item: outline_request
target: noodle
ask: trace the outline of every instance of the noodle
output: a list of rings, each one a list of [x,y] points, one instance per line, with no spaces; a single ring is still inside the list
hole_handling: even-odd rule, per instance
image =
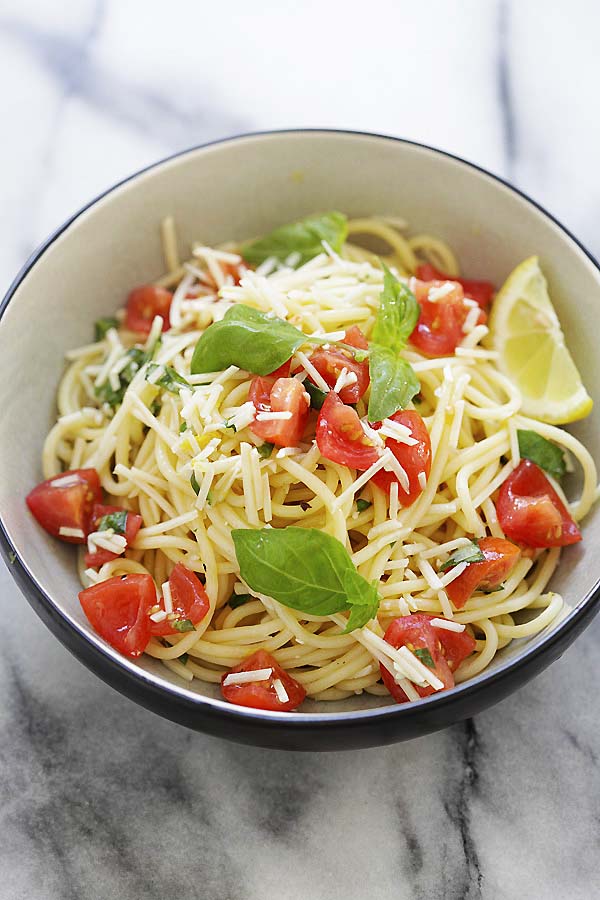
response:
[[[203,577],[211,610],[192,632],[151,639],[146,651],[181,679],[219,683],[222,674],[259,648],[269,651],[316,700],[335,700],[361,693],[388,694],[380,682],[380,664],[391,665],[381,645],[384,631],[393,618],[422,610],[465,624],[477,640],[476,651],[456,672],[458,682],[485,670],[499,650],[513,640],[529,638],[552,625],[564,612],[560,595],[544,592],[559,561],[560,549],[539,550],[520,560],[499,591],[488,596],[477,591],[459,612],[452,609],[445,589],[457,573],[438,574],[439,562],[474,537],[503,536],[492,497],[520,461],[516,428],[533,429],[570,452],[583,472],[582,495],[568,506],[574,519],[581,520],[596,498],[597,473],[589,452],[568,432],[521,416],[519,390],[495,368],[495,353],[475,346],[488,329],[473,322],[455,356],[429,359],[410,347],[403,353],[421,380],[419,411],[431,436],[432,466],[423,491],[410,507],[399,506],[397,485],[389,497],[350,469],[322,457],[313,441],[262,459],[257,448],[262,443],[245,426],[234,430],[225,423],[244,414],[251,375],[234,366],[222,372],[190,377],[191,356],[202,330],[238,302],[287,319],[308,334],[327,333],[358,323],[368,337],[378,308],[383,276],[377,256],[355,243],[346,244],[340,257],[329,248],[297,269],[248,271],[236,286],[221,266],[241,262],[236,254],[195,246],[192,260],[181,263],[173,219],[169,216],[161,227],[167,273],[155,284],[174,288],[170,331],[163,334],[153,362],[174,368],[191,385],[177,394],[161,392],[144,367],[133,376],[116,412],[98,400],[94,388],[117,376],[136,335],[121,329],[108,331],[104,339],[69,352],[68,366],[58,389],[59,418],[45,440],[42,469],[46,478],[71,468],[95,467],[109,499],[141,514],[144,521],[132,548],[95,572],[78,563],[83,585],[130,573],[149,573],[160,586],[178,561]],[[343,542],[361,576],[380,582],[379,622],[345,635],[343,615],[312,616],[289,608],[242,585],[230,529],[265,527],[317,527]],[[411,276],[424,260],[454,276],[459,270],[449,246],[427,234],[406,238],[394,220],[373,217],[349,221],[349,235],[381,241],[389,251],[383,259],[401,275]],[[227,606],[235,587],[253,596],[237,609]],[[417,696],[408,680],[399,681],[409,697]],[[356,511],[357,493],[370,505]],[[525,610],[536,610],[534,617],[513,618]],[[358,402],[359,416],[367,414],[363,401]],[[295,357],[307,369],[305,353]]]

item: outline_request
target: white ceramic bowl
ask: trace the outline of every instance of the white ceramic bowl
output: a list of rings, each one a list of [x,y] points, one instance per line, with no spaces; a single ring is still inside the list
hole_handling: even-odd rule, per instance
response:
[[[244,136],[193,149],[150,167],[115,186],[70,219],[29,260],[4,299],[0,324],[2,428],[0,434],[0,509],[4,551],[23,590],[39,615],[77,656],[113,686],[161,714],[196,728],[240,740],[270,746],[319,749],[370,745],[398,740],[438,728],[478,711],[505,696],[557,657],[589,621],[597,609],[600,566],[595,550],[600,534],[600,514],[595,509],[584,522],[584,542],[567,550],[552,584],[574,609],[559,625],[525,643],[514,642],[482,675],[446,693],[404,706],[358,697],[338,704],[306,702],[299,713],[269,713],[226,705],[215,688],[196,681],[189,687],[148,656],[136,662],[122,657],[93,632],[81,610],[73,549],[50,538],[28,514],[23,498],[41,477],[40,456],[43,440],[55,414],[54,396],[67,349],[90,341],[93,321],[120,306],[132,286],[158,277],[163,269],[158,226],[165,214],[174,214],[183,244],[199,239],[208,243],[245,238],[315,211],[337,208],[352,216],[387,214],[407,218],[414,234],[426,230],[450,242],[468,275],[489,278],[499,285],[516,264],[531,254],[539,254],[568,341],[588,388],[594,393],[600,380],[600,362],[595,331],[600,293],[600,274],[596,263],[566,230],[533,202],[491,174],[438,150],[383,136],[335,131],[288,131]],[[599,452],[599,403],[590,418],[572,428],[594,454]]]

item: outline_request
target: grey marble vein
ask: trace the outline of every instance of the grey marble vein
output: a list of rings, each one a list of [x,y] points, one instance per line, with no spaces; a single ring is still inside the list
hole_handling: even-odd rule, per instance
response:
[[[5,625],[0,674],[0,900],[171,900],[372,900],[592,900],[600,895],[600,673],[597,665],[600,621],[595,622],[566,655],[538,679],[478,718],[410,743],[368,751],[308,755],[257,750],[195,734],[156,717],[110,690],[71,658],[33,615],[2,565],[0,572],[0,607]],[[507,175],[565,217],[582,239],[598,244],[600,130],[593,114],[600,64],[595,45],[600,19],[597,3],[575,0],[568,7],[534,0],[469,0],[453,5],[431,0],[419,4],[379,0],[369,6],[336,0],[324,4],[174,2],[169,4],[86,0],[58,5],[39,0],[4,0],[0,14],[0,71],[2,239],[0,243],[0,276],[6,285],[30,247],[88,198],[133,170],[183,146],[242,129],[304,124],[377,129],[442,146]]]

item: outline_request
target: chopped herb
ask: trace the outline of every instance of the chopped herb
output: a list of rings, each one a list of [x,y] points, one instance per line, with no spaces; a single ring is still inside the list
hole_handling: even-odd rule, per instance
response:
[[[362,512],[372,506],[371,502],[361,498],[356,500],[356,505],[359,512]]]
[[[126,355],[131,360],[119,374],[119,386],[116,390],[112,388],[109,379],[94,389],[97,397],[104,402],[108,403],[113,409],[119,406],[122,402],[127,388],[139,370],[149,360],[149,354],[140,348],[132,348],[127,351]]]
[[[310,406],[316,410],[320,410],[328,394],[315,385],[307,378],[304,383],[304,387],[310,398]]]
[[[182,387],[189,387],[189,383],[173,368],[169,366],[164,366],[164,373],[156,380],[155,384],[172,393],[178,394]],[[146,378],[158,367],[152,363],[148,368]]]
[[[162,404],[157,397],[152,403],[150,407],[149,406],[150,411],[154,416],[158,416],[162,408]]]
[[[555,478],[559,480],[566,473],[566,466],[564,452],[559,446],[546,439],[536,432],[529,430],[518,430],[517,432],[520,456],[535,463]]]
[[[469,564],[484,561],[485,557],[479,547],[478,542],[474,540],[468,545],[458,548],[452,556],[440,567],[439,571],[444,572],[463,562],[465,562]]]
[[[508,463],[508,457],[504,456],[506,455],[501,455],[500,458],[500,462],[503,466],[504,465],[507,463]]]
[[[430,668],[435,668],[434,662],[430,652],[428,648],[416,648],[414,651],[414,655],[423,663]]]
[[[119,324],[117,319],[114,317],[102,317],[96,321],[94,326],[95,334],[95,341],[102,341],[110,329],[117,329]]]
[[[186,422],[184,422],[180,425],[179,430],[179,432],[180,434],[186,431],[188,426]]]
[[[214,499],[214,497],[211,491],[209,490],[207,494],[207,495],[206,499],[209,506],[212,506]]]
[[[235,425],[229,420],[228,419],[224,420],[225,429],[230,429],[235,433],[237,433],[237,429]]]
[[[102,517],[98,523],[96,530],[99,531],[103,531],[111,529],[117,534],[124,535],[126,531],[126,525],[128,512],[125,509],[120,511],[111,513]]]
[[[259,455],[262,459],[266,459],[270,457],[274,447],[273,443],[265,442],[257,448]]]
[[[249,594],[237,594],[233,593],[230,598],[229,604],[232,609],[236,609],[238,607],[243,605],[252,600],[252,596]]]
[[[185,666],[189,658],[187,653],[184,653],[179,657],[177,659],[181,664]]]
[[[200,487],[195,476],[195,472],[194,474],[193,472],[190,478],[190,483],[196,495],[198,495],[200,490]]]
[[[423,401],[423,397],[421,393],[419,391],[413,398],[413,404],[418,405],[420,405]]]
[[[178,619],[170,622],[171,627],[173,627],[176,631],[181,632],[188,632],[193,631],[195,627],[191,620],[186,618],[187,619]]]

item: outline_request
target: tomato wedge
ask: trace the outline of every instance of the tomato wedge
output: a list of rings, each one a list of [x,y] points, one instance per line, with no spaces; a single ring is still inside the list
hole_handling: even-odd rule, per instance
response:
[[[560,498],[541,468],[528,459],[524,459],[501,486],[496,506],[499,522],[506,536],[512,540],[531,547],[542,548],[565,546],[582,540],[581,532]]]
[[[463,661],[475,651],[476,647],[476,641],[468,631],[456,632],[436,626],[432,627],[442,646],[442,650],[446,659],[449,669],[454,673]],[[426,615],[431,620],[435,618],[444,619],[440,616]]]
[[[486,559],[479,562],[470,563],[461,575],[447,585],[445,590],[455,607],[459,609],[463,607],[475,590],[492,590],[500,585],[514,568],[521,554],[520,549],[510,541],[494,537],[487,537],[479,540],[479,548]]]
[[[101,504],[94,504],[89,527],[90,532],[98,530],[99,523],[103,517],[115,513],[120,513],[126,511],[119,507]],[[143,522],[141,515],[127,511],[124,536],[127,542],[127,546],[131,547]],[[84,557],[85,565],[91,567],[98,567],[114,559],[118,558],[119,554],[101,548],[93,553],[87,552]]]
[[[357,413],[353,408],[346,406],[335,392],[331,391],[327,395],[319,414],[316,426],[316,441],[322,455],[334,462],[361,470],[366,470],[379,458],[380,452],[370,440],[365,433]]]
[[[31,512],[42,527],[50,534],[70,543],[84,544],[89,530],[90,520],[94,504],[101,500],[101,486],[97,470],[89,468],[66,471],[40,483],[27,495],[26,502]],[[75,530],[76,534],[69,534],[69,530]]]
[[[129,574],[121,577],[117,576],[92,586],[80,592],[79,597],[84,613],[97,633],[113,647],[126,656],[137,657],[143,653],[150,638],[150,628],[149,609],[157,602],[153,578],[146,574]]]
[[[171,592],[173,611],[175,619],[168,619],[157,623],[150,620],[150,628],[152,635],[161,636],[180,633],[179,629],[173,627],[173,621],[188,620],[195,626],[204,619],[209,610],[210,605],[208,596],[202,583],[196,574],[181,563],[177,563],[169,575],[169,585]]]
[[[407,474],[409,482],[408,492],[399,483],[398,490],[398,497],[400,505],[404,507],[411,505],[423,491],[423,487],[419,478],[420,474],[428,478],[431,468],[431,459],[432,453],[430,435],[422,418],[416,411],[408,410],[400,410],[390,417],[393,421],[405,426],[410,429],[412,436],[418,442],[413,445],[404,444],[391,438],[386,438],[386,448],[390,449]],[[380,488],[389,493],[392,483],[398,480],[395,473],[380,469],[371,479]]]
[[[328,384],[330,388],[334,387],[341,372],[345,368],[349,374],[352,373],[357,377],[355,382],[342,388],[339,392],[339,397],[344,403],[351,404],[357,403],[363,396],[369,385],[370,381],[368,360],[357,362],[348,351],[332,347],[328,349],[318,348],[310,357],[310,361]],[[358,349],[368,349],[368,343],[364,335],[358,326],[353,326],[347,330],[343,339],[345,343]]]
[[[454,686],[454,678],[444,655],[441,642],[441,629],[434,629],[431,625],[429,616],[421,614],[413,614],[395,619],[389,626],[384,636],[385,640],[395,648],[406,646],[413,652],[420,649],[428,651],[434,664],[431,671],[444,683],[443,691]],[[390,671],[380,663],[381,674],[384,684],[390,693],[398,703],[408,702],[409,699],[401,687],[396,682]],[[428,685],[424,687],[414,685],[416,691],[422,698],[438,692]]]
[[[263,650],[258,650],[221,677],[221,690],[225,699],[233,704],[260,709],[278,711],[290,711],[296,709],[304,699],[306,694],[304,687],[289,675],[276,661],[269,653]],[[269,677],[257,682],[251,682],[225,685],[227,676],[235,673],[257,671],[255,670],[272,669]],[[280,699],[274,684],[275,680],[279,680],[288,699]]]
[[[461,277],[451,276],[444,273],[429,264],[425,264],[418,267],[416,271],[417,278],[425,282],[438,281],[453,281],[461,285],[465,296],[475,301],[482,309],[487,310],[495,292],[495,287],[490,281],[467,279]]]
[[[452,289],[442,297],[434,301],[429,299],[431,288],[440,288],[450,283],[441,281],[425,282],[412,278],[412,288],[420,307],[420,314],[417,324],[410,337],[411,343],[427,356],[445,356],[453,353],[464,336],[462,329],[470,309],[464,300],[463,287],[455,281],[451,282]],[[483,310],[479,313],[478,324],[483,324],[488,318]]]
[[[280,412],[291,413],[290,418],[265,421],[254,421],[250,427],[254,434],[266,441],[281,447],[292,447],[297,446],[303,434],[308,416],[310,402],[302,384],[298,379],[287,377],[278,377],[278,371],[267,376],[257,376],[253,379],[249,390],[248,399],[253,402],[257,412]],[[289,362],[285,364],[289,375]]]
[[[146,284],[133,289],[128,296],[126,307],[125,325],[130,330],[147,335],[150,331],[154,319],[157,315],[163,318],[162,331],[167,330],[170,326],[169,315],[173,294],[164,288],[151,284]]]

